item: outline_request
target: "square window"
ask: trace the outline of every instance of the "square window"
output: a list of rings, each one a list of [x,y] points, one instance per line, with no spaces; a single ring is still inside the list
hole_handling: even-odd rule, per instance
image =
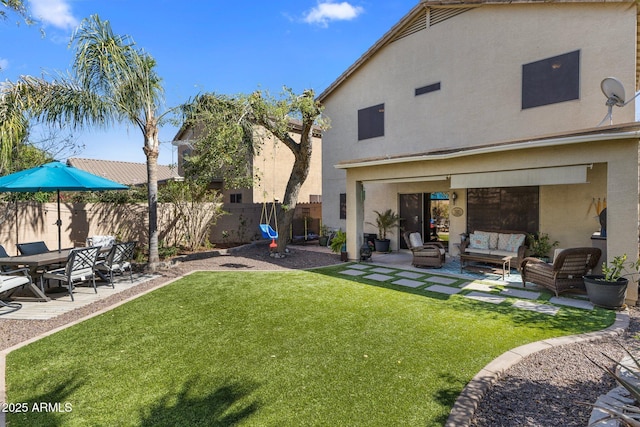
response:
[[[384,104],[380,104],[375,106],[369,107],[364,109],[358,110],[358,140],[362,140],[382,136],[384,136]]]
[[[580,50],[523,65],[522,70],[522,109],[530,108],[572,100],[579,99],[580,55]]]
[[[230,203],[242,203],[242,194],[240,193],[230,194]]]

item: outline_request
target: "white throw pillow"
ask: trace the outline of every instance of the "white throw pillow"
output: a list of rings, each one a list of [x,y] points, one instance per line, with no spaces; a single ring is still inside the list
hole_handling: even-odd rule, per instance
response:
[[[412,247],[419,247],[423,245],[422,237],[421,237],[420,233],[416,232],[409,234],[409,237],[410,243]]]

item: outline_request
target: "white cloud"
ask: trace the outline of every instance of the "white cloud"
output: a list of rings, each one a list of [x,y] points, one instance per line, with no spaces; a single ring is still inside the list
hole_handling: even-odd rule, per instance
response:
[[[72,15],[71,8],[67,0],[29,0],[31,11],[36,19],[40,20],[45,24],[49,24],[61,29],[74,29],[80,22]]]
[[[304,21],[313,24],[318,24],[326,27],[330,21],[343,20],[352,20],[361,14],[365,10],[361,7],[352,5],[347,2],[336,3],[329,1],[317,3],[319,4],[304,15]]]
[[[0,70],[6,70],[9,66],[9,62],[8,60],[4,58],[0,58]]]

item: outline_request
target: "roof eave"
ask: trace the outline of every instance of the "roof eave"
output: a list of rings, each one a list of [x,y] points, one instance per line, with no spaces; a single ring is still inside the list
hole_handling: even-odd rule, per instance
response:
[[[355,168],[387,165],[411,162],[441,160],[447,160],[485,154],[493,154],[502,152],[577,144],[607,140],[640,139],[640,129],[637,123],[625,126],[614,126],[612,132],[594,132],[590,131],[585,133],[520,141],[479,146],[466,149],[442,151],[438,152],[411,154],[382,158],[363,159],[341,162],[333,166],[337,169],[350,169]],[[632,128],[628,130],[614,131],[621,128]]]

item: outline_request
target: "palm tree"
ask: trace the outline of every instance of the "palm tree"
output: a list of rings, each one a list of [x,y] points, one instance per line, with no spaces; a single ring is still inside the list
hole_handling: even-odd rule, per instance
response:
[[[159,151],[159,127],[166,115],[174,110],[168,110],[161,114],[157,114],[162,100],[163,90],[155,70],[156,61],[148,54],[135,48],[135,43],[127,36],[114,35],[108,21],[101,21],[96,14],[84,20],[70,41],[75,48],[73,73],[59,76],[50,80],[40,77],[23,76],[16,83],[6,82],[0,91],[0,135],[3,139],[1,146],[5,145],[5,136],[12,137],[18,132],[19,116],[26,113],[41,123],[78,128],[93,125],[106,127],[116,122],[128,121],[138,127],[144,136],[144,151],[147,161],[149,220],[149,268],[155,271],[158,261],[157,196],[157,162]]]

